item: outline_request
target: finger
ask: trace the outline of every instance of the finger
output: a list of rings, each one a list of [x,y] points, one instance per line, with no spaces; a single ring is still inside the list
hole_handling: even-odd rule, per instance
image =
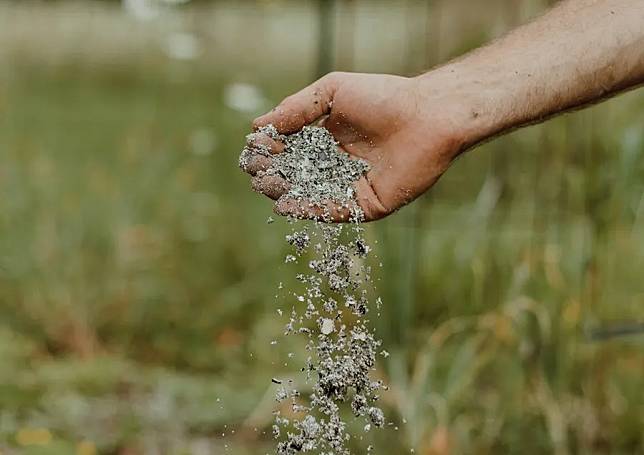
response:
[[[338,77],[335,73],[331,73],[309,86],[283,100],[278,106],[268,113],[257,118],[253,123],[255,129],[271,124],[275,126],[280,133],[285,134],[292,133],[298,131],[303,127],[313,122],[320,117],[330,111],[334,94],[336,90]]]
[[[253,177],[252,182],[252,188],[257,192],[261,193],[274,200],[277,200],[289,190],[290,186],[287,181],[278,175],[274,174],[268,174],[259,172],[257,176]]]
[[[258,132],[254,132],[247,136],[247,145],[254,148],[273,154],[281,153],[285,149],[285,144],[272,138],[267,135],[263,133]]]
[[[255,149],[249,147],[245,147],[240,156],[239,161],[239,165],[242,170],[254,176],[259,172],[268,170],[272,164],[272,158],[263,154],[258,153]]]
[[[365,176],[362,176],[354,185],[356,200],[363,212],[365,221],[371,221],[381,219],[392,212],[385,206],[370,182],[369,173]]]
[[[300,219],[304,219],[320,221],[329,223],[334,222],[342,223],[351,221],[356,205],[353,203],[342,205],[330,201],[326,201],[319,203],[313,203],[305,199],[299,200],[288,197],[284,197],[277,200],[274,209],[275,213],[284,216],[289,216]]]

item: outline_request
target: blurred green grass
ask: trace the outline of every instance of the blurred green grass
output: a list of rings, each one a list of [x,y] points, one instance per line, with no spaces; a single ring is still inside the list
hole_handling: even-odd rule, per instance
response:
[[[294,269],[284,266],[286,223],[265,224],[271,204],[249,191],[247,178],[235,166],[252,114],[232,107],[226,95],[237,81],[251,82],[267,99],[264,108],[305,83],[313,70],[305,66],[263,68],[254,74],[208,58],[178,63],[153,49],[143,56],[119,55],[116,64],[110,53],[60,55],[52,62],[37,57],[39,42],[56,47],[56,36],[33,35],[31,47],[18,40],[5,46],[0,81],[0,286],[0,450],[9,453],[265,453],[272,445],[265,431],[271,416],[270,378],[297,365],[282,366],[287,352],[302,353],[296,339],[269,345],[282,331],[274,297],[278,281],[293,286]],[[608,103],[512,134],[481,147],[458,161],[432,192],[391,218],[369,226],[368,233],[382,266],[378,288],[385,300],[382,317],[374,322],[391,356],[379,369],[392,387],[383,400],[398,427],[355,442],[358,453],[370,442],[390,453],[531,453],[636,453],[644,451],[644,343],[641,335],[599,342],[588,338],[591,328],[644,319],[644,117],[642,93],[631,93]],[[458,30],[433,58],[444,59],[490,38],[488,18],[508,11],[512,2],[497,2],[476,24]],[[429,62],[424,46],[409,46],[405,63],[383,61],[374,70],[416,72]],[[439,3],[446,24],[458,23],[463,2]],[[268,11],[278,16],[288,13],[290,2],[274,2]],[[405,2],[395,2],[401,17],[415,17]],[[521,7],[537,11],[545,5],[525,0]],[[341,52],[338,58],[346,66],[352,62]],[[411,44],[419,29],[406,32]],[[357,57],[351,68],[364,69]]]

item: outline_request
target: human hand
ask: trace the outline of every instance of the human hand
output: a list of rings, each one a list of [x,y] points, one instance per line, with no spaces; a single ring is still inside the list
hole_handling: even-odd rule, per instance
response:
[[[273,123],[281,133],[292,133],[320,118],[345,151],[368,162],[372,169],[355,184],[358,204],[364,209],[366,221],[382,218],[408,203],[433,185],[459,153],[486,139],[529,124],[538,123],[560,113],[586,106],[644,84],[644,61],[641,50],[644,44],[644,30],[641,25],[642,0],[613,0],[602,2],[583,0],[570,0],[558,3],[550,12],[488,45],[416,78],[346,73],[332,73],[285,100],[275,109],[254,121],[255,129]],[[288,184],[277,176],[260,172],[271,166],[271,157],[255,155],[244,161],[246,171],[254,175],[253,184],[255,189],[277,200],[276,213],[316,218],[320,211],[306,203],[280,198],[288,189]],[[284,146],[267,137],[255,135],[253,140],[266,146],[274,153],[279,153]],[[346,210],[330,210],[336,221],[347,220]]]
[[[331,73],[310,86],[287,98],[270,112],[256,119],[253,124],[254,130],[272,123],[281,134],[294,133],[306,125],[318,121],[331,132],[343,150],[368,162],[370,166],[369,172],[355,183],[356,199],[367,221],[380,219],[415,199],[433,185],[467,144],[475,142],[467,127],[473,115],[463,107],[465,99],[458,90],[450,91],[447,86],[433,88],[425,79],[385,75],[346,73]],[[271,157],[256,154],[245,161],[244,170],[253,175],[253,188],[276,200],[275,211],[279,214],[307,218],[317,218],[321,209],[312,207],[305,201],[296,201],[282,196],[288,189],[288,183],[276,175],[265,175],[262,171],[270,167]],[[249,147],[264,145],[277,154],[283,150],[283,145],[262,134],[251,135]],[[331,212],[334,221],[345,221],[349,219],[345,209],[334,207]]]

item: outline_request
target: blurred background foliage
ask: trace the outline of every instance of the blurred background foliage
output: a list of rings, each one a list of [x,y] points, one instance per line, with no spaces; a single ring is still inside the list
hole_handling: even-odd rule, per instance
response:
[[[299,361],[284,364],[287,352],[303,353],[298,339],[278,342],[284,322],[275,312],[285,297],[275,298],[278,281],[294,286],[295,267],[282,265],[288,226],[281,220],[268,226],[271,203],[252,193],[236,162],[252,118],[313,79],[322,68],[412,75],[488,41],[546,9],[550,2],[535,0],[336,1],[333,9],[312,1],[206,2],[126,0],[119,2],[80,1],[0,2],[0,303],[0,453],[5,454],[254,454],[271,452],[269,424],[273,407],[270,377],[298,370]],[[383,316],[374,322],[390,354],[377,371],[392,387],[383,399],[393,426],[353,441],[358,454],[371,442],[383,453],[631,453],[644,453],[644,336],[610,336],[606,333],[634,330],[644,319],[644,95],[641,91],[500,138],[462,157],[432,191],[391,218],[367,227],[381,268],[378,289],[384,298]]]

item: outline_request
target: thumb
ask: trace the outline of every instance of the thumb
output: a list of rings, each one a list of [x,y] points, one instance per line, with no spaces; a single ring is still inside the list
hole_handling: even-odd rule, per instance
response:
[[[283,100],[276,108],[254,120],[253,125],[254,130],[272,123],[281,134],[290,134],[299,130],[330,111],[338,80],[338,73],[330,73],[309,86]]]

